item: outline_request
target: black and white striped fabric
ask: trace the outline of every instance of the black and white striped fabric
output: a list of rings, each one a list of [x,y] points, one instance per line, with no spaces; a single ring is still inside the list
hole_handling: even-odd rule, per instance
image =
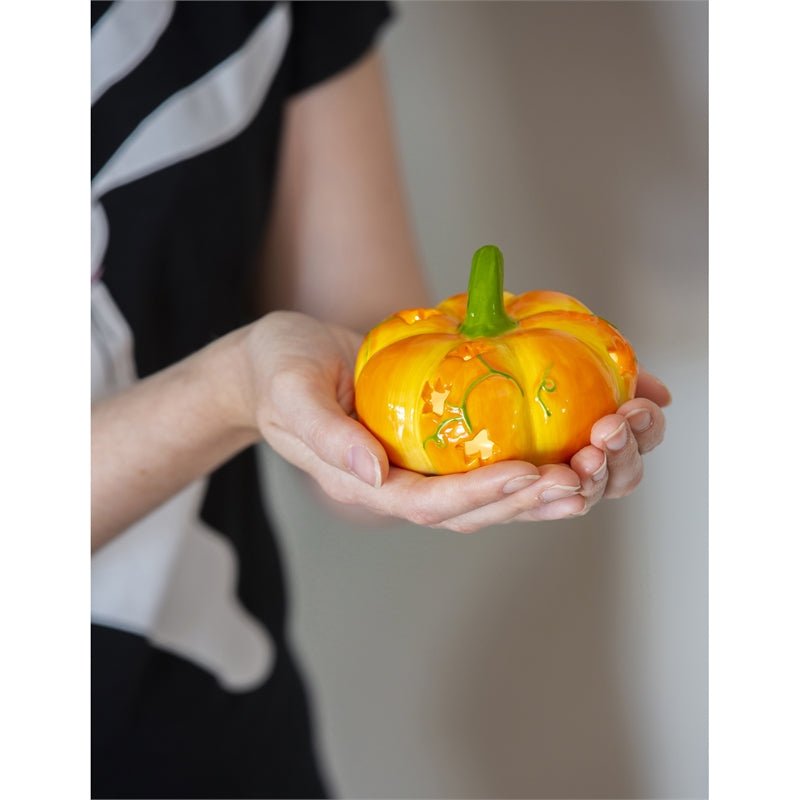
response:
[[[247,294],[258,267],[258,253],[274,180],[283,109],[289,98],[346,68],[367,52],[390,11],[384,3],[92,2],[91,133],[92,137],[91,224],[92,398],[97,401],[186,356],[250,319]],[[99,550],[92,561],[92,797],[322,797],[326,792],[314,752],[310,716],[300,675],[287,642],[285,588],[279,550],[261,501],[255,451],[251,448],[189,487]]]

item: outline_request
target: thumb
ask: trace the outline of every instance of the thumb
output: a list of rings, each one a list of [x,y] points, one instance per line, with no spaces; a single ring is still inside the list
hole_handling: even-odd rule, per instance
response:
[[[326,384],[323,380],[295,373],[284,373],[272,398],[283,411],[281,415],[284,429],[298,438],[322,460],[334,467],[347,471],[369,485],[379,488],[387,477],[389,465],[385,450],[376,438],[362,425],[347,414],[337,400],[335,386]]]

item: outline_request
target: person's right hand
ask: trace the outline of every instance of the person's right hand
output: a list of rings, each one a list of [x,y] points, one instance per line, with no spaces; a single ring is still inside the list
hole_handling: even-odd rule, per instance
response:
[[[288,461],[311,476],[331,499],[422,525],[468,532],[523,516],[526,521],[553,520],[582,514],[586,507],[581,477],[565,463],[537,467],[525,461],[508,461],[482,467],[467,473],[443,476],[425,476],[389,465],[384,448],[371,433],[351,416],[354,410],[353,369],[361,337],[352,331],[293,312],[274,312],[251,325],[242,343],[249,380],[247,396],[254,424],[271,447]]]

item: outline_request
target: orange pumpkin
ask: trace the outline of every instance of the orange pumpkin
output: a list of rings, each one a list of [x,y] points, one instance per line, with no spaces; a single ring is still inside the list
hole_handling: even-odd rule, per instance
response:
[[[618,330],[571,296],[554,291],[532,291],[517,296],[503,291],[503,257],[497,246],[481,247],[473,257],[468,293],[452,296],[433,309],[401,310],[372,329],[363,340],[355,366],[355,408],[361,422],[380,440],[393,464],[425,474],[461,473],[499,460],[524,459],[537,465],[564,462],[588,443],[592,424],[634,396],[638,372],[635,352]]]

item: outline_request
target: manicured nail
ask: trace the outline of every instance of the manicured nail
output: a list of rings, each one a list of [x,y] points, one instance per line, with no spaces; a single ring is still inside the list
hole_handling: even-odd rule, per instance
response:
[[[633,431],[639,433],[644,432],[652,426],[653,422],[650,412],[645,409],[637,409],[626,415],[626,417]]]
[[[558,485],[554,485],[543,492],[540,496],[541,500],[545,503],[553,502],[562,499],[574,496],[580,491],[581,487]]]
[[[607,473],[607,460],[604,455],[604,459],[602,464],[592,475],[592,479],[594,482],[598,482],[602,481],[605,477]]]
[[[534,474],[529,474],[516,477],[508,481],[503,488],[503,492],[506,494],[510,494],[529,486],[540,478],[540,475]]]
[[[377,457],[364,446],[351,446],[347,452],[346,461],[349,471],[361,480],[374,488],[379,488],[381,484],[381,476],[379,463]]]
[[[627,441],[627,422],[622,422],[620,426],[607,436],[603,440],[609,450],[614,451],[621,450],[625,445]]]

